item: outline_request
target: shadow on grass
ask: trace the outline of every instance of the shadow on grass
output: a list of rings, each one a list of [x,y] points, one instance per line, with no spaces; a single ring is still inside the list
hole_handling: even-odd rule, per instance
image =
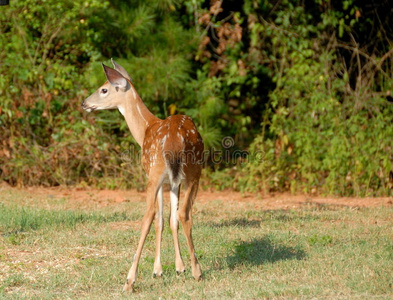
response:
[[[316,214],[306,213],[309,211],[303,210],[283,210],[269,210],[261,211],[254,216],[249,218],[243,217],[237,217],[230,219],[226,219],[218,221],[212,221],[206,222],[206,225],[213,228],[237,227],[244,228],[259,228],[264,224],[273,221],[281,221],[285,222],[292,221],[314,221],[318,220],[322,217]],[[325,207],[322,205],[318,206],[308,206],[311,211],[324,209],[328,211],[328,207]]]
[[[251,241],[243,241],[235,244],[232,255],[227,256],[227,261],[229,268],[233,269],[238,265],[261,265],[265,263],[273,263],[277,261],[284,260],[301,260],[306,257],[306,253],[304,250],[278,244],[273,242],[269,236],[259,239],[255,239]]]
[[[232,227],[240,227],[244,228],[248,227],[255,228],[260,227],[261,224],[261,220],[249,220],[246,218],[233,218],[235,219],[225,220],[218,223],[213,222],[208,224],[208,226],[215,228]]]

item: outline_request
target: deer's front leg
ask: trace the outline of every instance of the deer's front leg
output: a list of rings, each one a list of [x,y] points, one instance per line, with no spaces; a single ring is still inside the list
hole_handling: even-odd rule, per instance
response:
[[[156,250],[153,274],[154,277],[158,276],[162,276],[163,271],[161,263],[161,259],[160,255],[161,249],[162,234],[164,225],[163,218],[163,190],[162,185],[159,189],[157,196],[157,206],[158,206],[155,223],[156,237]]]
[[[172,188],[171,186],[170,197],[171,210],[170,215],[170,227],[172,232],[174,244],[175,254],[175,262],[176,272],[179,274],[184,272],[185,271],[185,267],[181,256],[178,237],[178,229],[179,225],[178,218],[178,210],[179,190],[180,186],[173,186]]]

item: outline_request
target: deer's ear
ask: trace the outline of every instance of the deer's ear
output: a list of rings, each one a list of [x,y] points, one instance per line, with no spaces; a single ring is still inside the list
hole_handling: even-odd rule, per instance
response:
[[[115,70],[119,72],[119,73],[123,75],[123,77],[124,77],[132,82],[132,78],[131,77],[125,69],[120,65],[113,60],[113,58],[111,58],[111,60]]]
[[[114,69],[113,69],[102,64],[107,79],[111,85],[115,87],[124,91],[127,89],[127,85],[128,85],[126,78],[119,72]]]

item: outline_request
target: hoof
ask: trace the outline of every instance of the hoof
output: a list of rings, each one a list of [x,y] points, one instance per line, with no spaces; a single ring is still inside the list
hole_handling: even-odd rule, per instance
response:
[[[193,276],[195,280],[200,281],[203,279],[202,272],[199,264],[198,263],[192,271],[193,275]]]
[[[123,292],[132,292],[134,291],[134,287],[135,281],[132,281],[128,279],[127,280],[123,288]]]
[[[176,272],[178,276],[184,273],[185,273],[185,269],[181,271],[177,270],[176,271]]]

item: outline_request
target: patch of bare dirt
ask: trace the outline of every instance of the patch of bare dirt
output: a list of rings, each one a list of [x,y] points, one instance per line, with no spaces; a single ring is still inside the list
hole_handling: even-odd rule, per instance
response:
[[[230,191],[224,192],[201,192],[199,195],[200,201],[208,201],[212,199],[219,199],[225,201],[230,201],[250,203],[255,205],[260,208],[265,209],[277,209],[300,208],[306,206],[320,206],[318,207],[329,206],[364,207],[373,207],[393,205],[393,198],[389,197],[369,197],[365,198],[347,197],[326,197],[302,195],[280,194],[272,196],[264,196],[260,194],[252,194],[248,193],[246,194]]]
[[[309,206],[325,207],[334,206],[352,207],[356,208],[367,207],[390,206],[393,205],[393,197],[368,197],[364,198],[348,197],[327,197],[302,195],[280,194],[272,196],[267,196],[257,193],[243,193],[232,191],[204,191],[200,188],[196,201],[200,207],[208,206],[210,202],[216,201],[233,205],[237,203],[242,204],[254,205],[256,209],[294,209]],[[93,205],[103,207],[117,205],[124,202],[145,202],[146,192],[139,192],[135,190],[108,190],[86,189],[58,187],[51,188],[37,187],[31,187],[24,189],[13,188],[2,184],[0,191],[16,191],[33,195],[59,199],[63,198],[67,199],[70,205],[77,207],[81,207]],[[164,196],[169,199],[168,195]]]
[[[20,191],[27,191],[27,193],[48,198],[67,199],[68,203],[70,207],[81,208],[93,206],[105,207],[114,205],[125,202],[145,202],[145,193],[132,190],[128,191],[120,190],[109,190],[87,189],[74,188],[56,187],[47,188],[41,187],[29,187]]]

